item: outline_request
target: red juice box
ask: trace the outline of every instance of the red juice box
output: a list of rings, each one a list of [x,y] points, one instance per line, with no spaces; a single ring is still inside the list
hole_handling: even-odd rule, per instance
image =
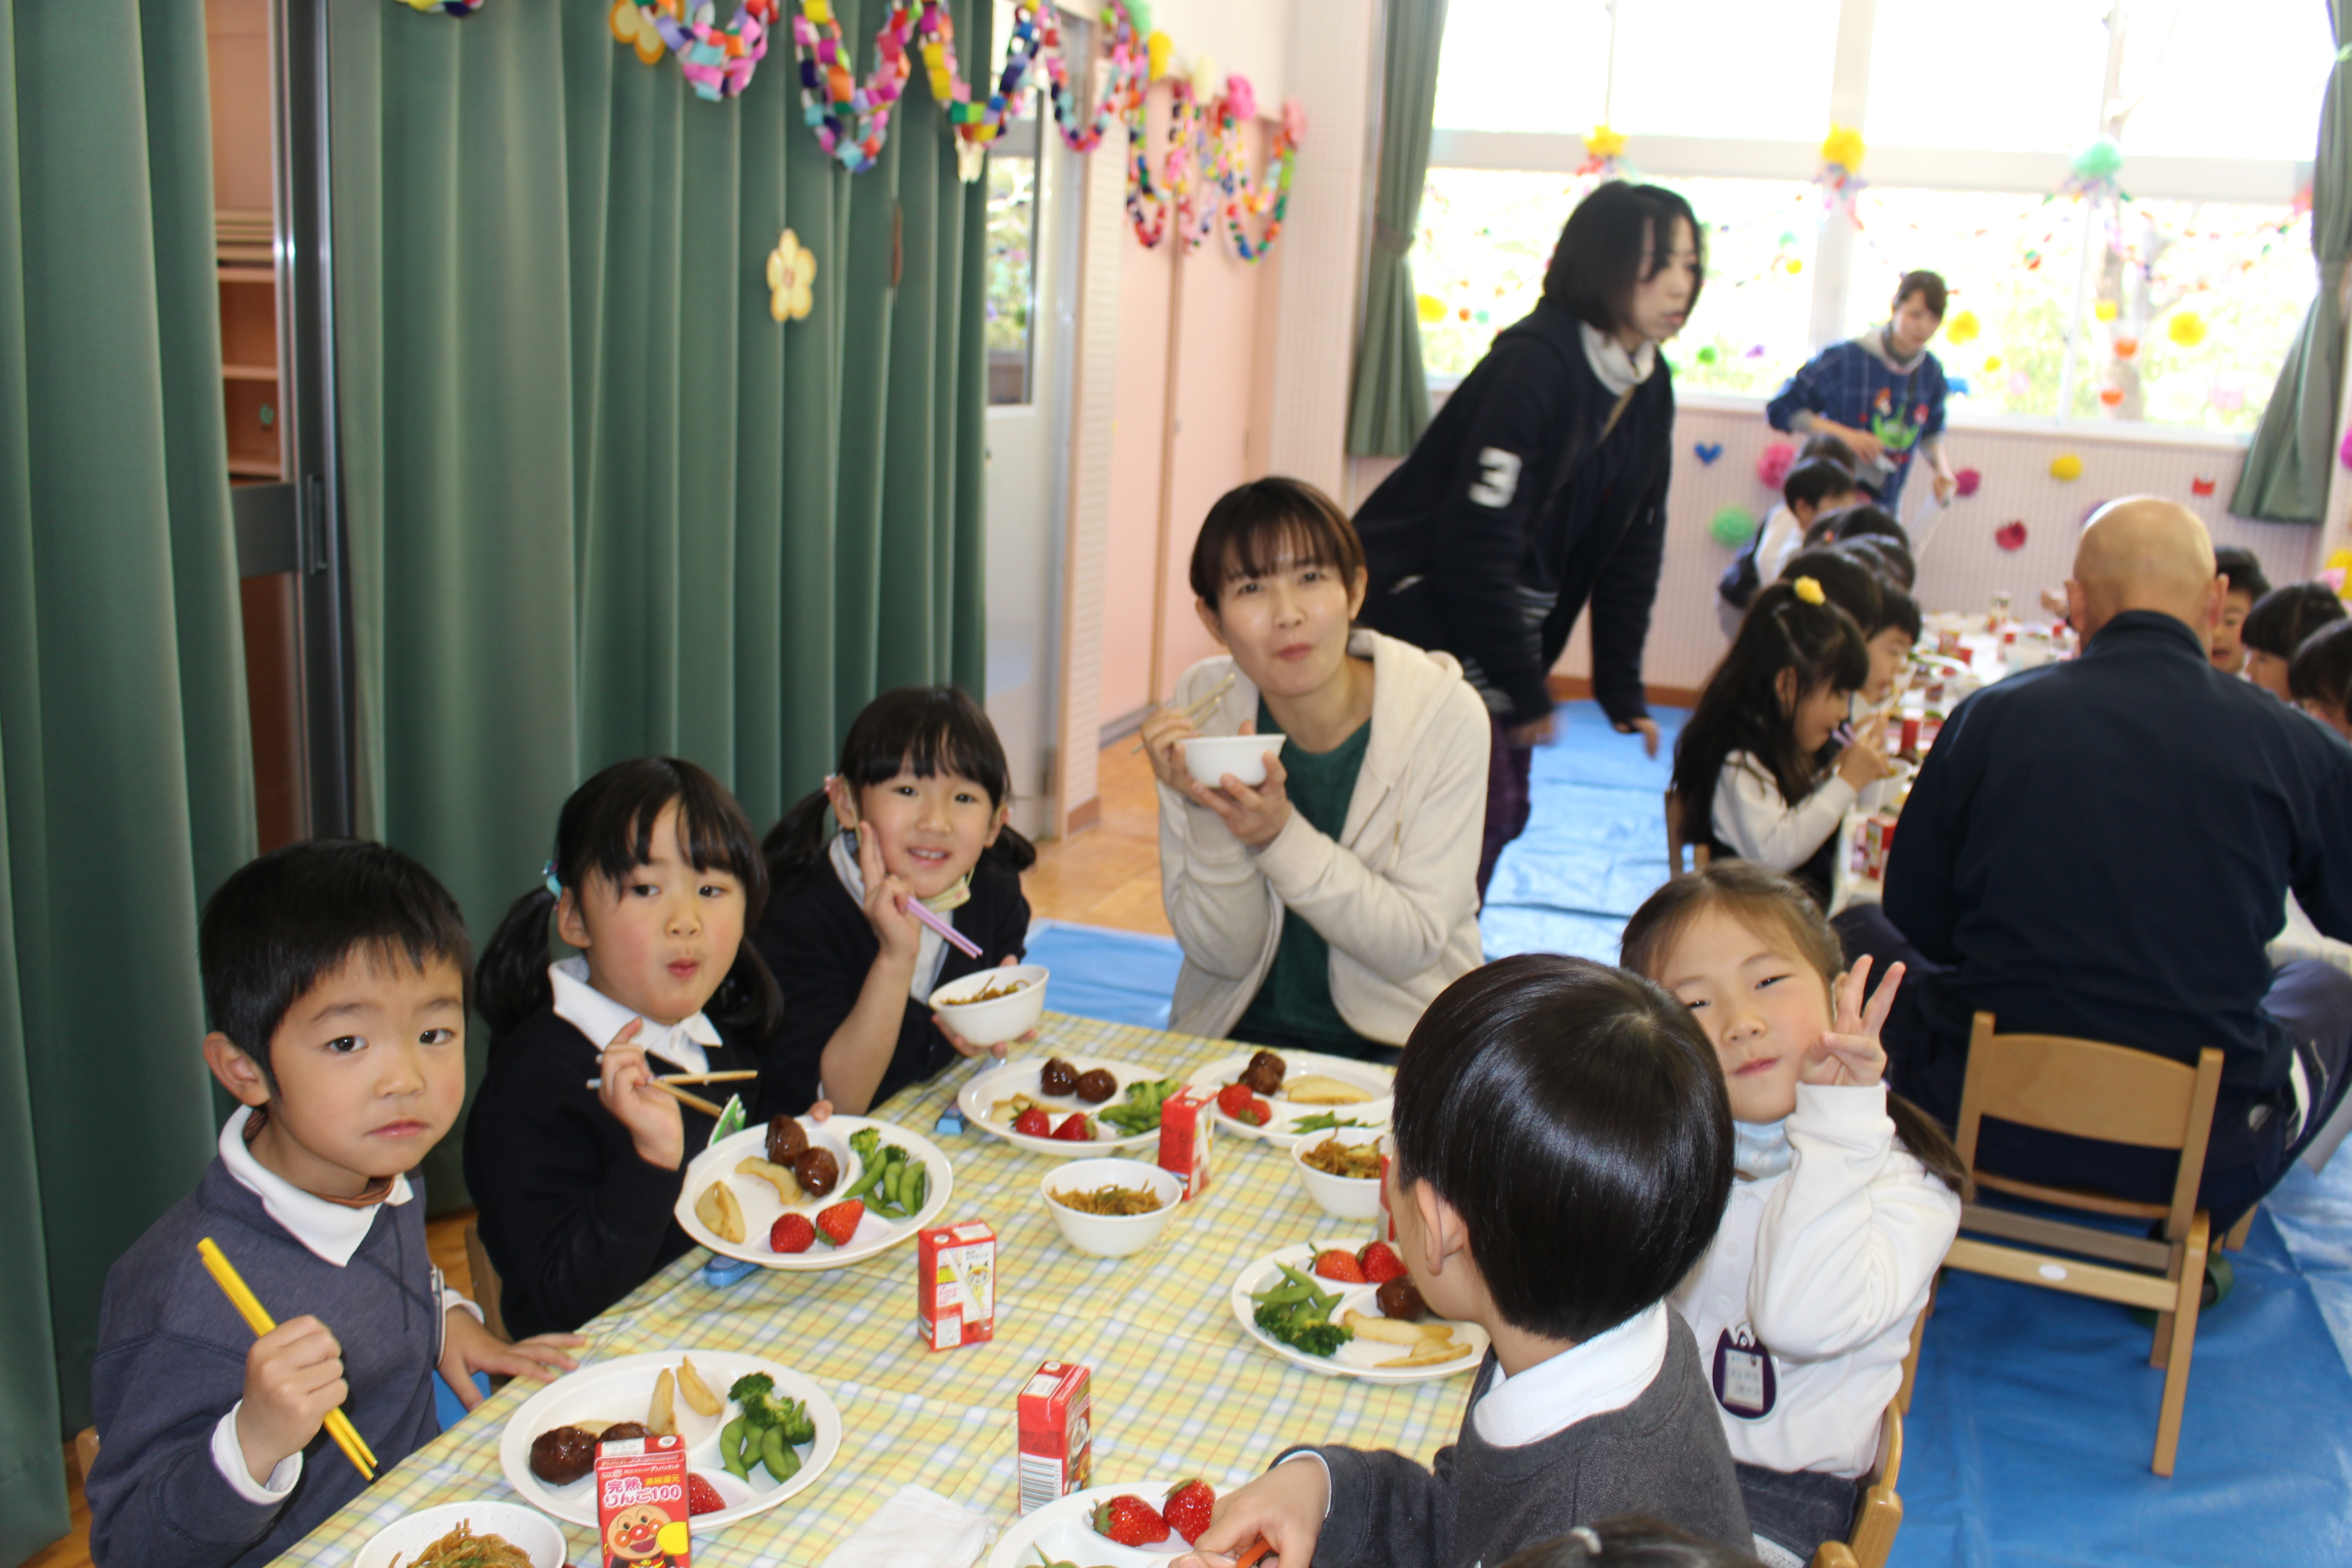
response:
[[[1016,1467],[1019,1510],[1025,1514],[1088,1486],[1091,1473],[1091,1421],[1089,1370],[1081,1364],[1045,1362],[1022,1388],[1017,1400],[1018,1452]]]
[[[1906,716],[1901,722],[1898,755],[1904,758],[1916,760],[1917,756],[1922,727],[1921,721]]]
[[[676,1436],[615,1441],[600,1446],[594,1469],[600,1542],[597,1562],[610,1568],[690,1568],[690,1507],[687,1493],[688,1458],[683,1441]]]
[[[1885,816],[1874,816],[1864,824],[1863,841],[1865,874],[1874,879],[1883,879],[1895,831],[1896,818]]]
[[[918,1327],[928,1348],[937,1352],[993,1339],[997,1237],[990,1225],[977,1220],[920,1232],[918,1244]]]
[[[1937,652],[1948,657],[1957,653],[1960,647],[1960,634],[1956,628],[1942,628],[1937,633]]]
[[[1162,1101],[1158,1164],[1179,1177],[1181,1186],[1181,1201],[1188,1202],[1205,1195],[1211,1184],[1214,1091],[1189,1087]]]

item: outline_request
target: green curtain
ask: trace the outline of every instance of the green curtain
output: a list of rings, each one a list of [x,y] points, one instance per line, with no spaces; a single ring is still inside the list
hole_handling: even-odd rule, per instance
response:
[[[562,797],[589,771],[634,753],[687,755],[730,784],[758,828],[820,782],[851,717],[880,689],[922,681],[982,689],[983,186],[961,184],[940,115],[919,75],[899,104],[879,167],[852,177],[825,156],[803,124],[789,32],[781,30],[744,95],[722,104],[695,99],[671,61],[646,68],[578,0],[502,0],[461,22],[372,0],[330,0],[331,123],[341,432],[352,568],[362,827],[417,854],[449,884],[481,941],[512,899],[536,884]],[[771,320],[764,261],[786,224],[818,258],[814,311],[785,326]],[[967,71],[991,58],[988,5],[965,3],[956,20]],[[436,1209],[461,1199],[454,1136],[426,1166]],[[865,66],[883,0],[835,5]]]
[[[1360,337],[1354,372],[1346,450],[1353,456],[1402,456],[1409,452],[1430,421],[1414,287],[1407,256],[1415,234],[1429,157],[1434,99],[1447,9],[1445,0],[1389,0],[1386,9],[1381,142],[1372,240]]]
[[[159,1214],[190,1191],[211,1154],[215,1122],[198,1044],[205,1028],[193,954],[200,900],[254,848],[253,804],[222,401],[203,9],[181,0],[17,0],[0,6],[0,1243],[13,1283],[0,1298],[0,1562],[16,1562],[67,1529],[59,1436],[89,1422],[89,1368],[106,1269]]]
[[[2318,289],[2297,338],[2291,347],[2241,471],[2229,508],[2239,515],[2273,521],[2317,522],[2322,520],[2330,476],[2336,459],[2335,429],[2343,384],[2345,330],[2342,293],[2352,252],[2352,118],[2347,114],[2347,62],[2339,58],[2329,79],[2321,110],[2313,180],[2313,243],[2318,271]],[[2327,0],[2333,33],[2339,48],[2345,41],[2345,0]]]

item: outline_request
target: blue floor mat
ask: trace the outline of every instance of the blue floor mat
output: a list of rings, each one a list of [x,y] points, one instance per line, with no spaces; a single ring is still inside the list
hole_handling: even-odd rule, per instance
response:
[[[1027,961],[1050,969],[1048,1005],[1054,1011],[1155,1029],[1168,1028],[1174,984],[1181,963],[1181,952],[1171,938],[1048,920],[1034,921],[1029,934]]]

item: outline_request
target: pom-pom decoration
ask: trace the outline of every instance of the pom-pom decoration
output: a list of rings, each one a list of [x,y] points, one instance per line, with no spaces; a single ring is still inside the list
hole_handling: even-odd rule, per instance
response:
[[[1822,163],[1841,167],[1849,173],[1858,173],[1866,152],[1866,143],[1858,128],[1833,124],[1820,148]]]
[[[2112,344],[2113,352],[2117,359],[2126,360],[2136,356],[2140,342],[2136,336],[2119,335],[2114,338]]]
[[[1154,31],[1146,39],[1149,80],[1157,82],[1168,77],[1173,55],[1173,41],[1165,32]]]
[[[2115,321],[2118,315],[2118,305],[2113,299],[2100,299],[2094,305],[2095,319],[2103,323]]]
[[[2167,336],[2173,344],[2185,348],[2195,348],[2205,340],[2208,326],[2201,315],[2195,311],[2177,310],[2168,319]]]
[[[1227,108],[1235,118],[1244,122],[1254,121],[1257,114],[1257,102],[1253,86],[1247,78],[1238,73],[1232,73],[1225,79],[1224,92]]]
[[[1811,605],[1819,606],[1825,603],[1825,593],[1818,580],[1809,575],[1801,575],[1793,580],[1792,588],[1795,597]]]
[[[1980,325],[1979,319],[1973,311],[1963,310],[1952,317],[1946,326],[1946,337],[1953,346],[1962,346],[1979,336]]]
[[[1419,321],[1425,325],[1433,325],[1444,321],[1447,313],[1445,304],[1435,296],[1423,292],[1416,299],[1416,311]]]
[[[2098,400],[2105,406],[2110,408],[2119,407],[2125,400],[2126,395],[2125,390],[2120,386],[2109,384],[2099,389]]]
[[[2001,357],[1996,354],[1988,354],[1983,362],[1983,369],[1989,374],[2000,370],[2003,363]]]
[[[1994,543],[2005,552],[2014,552],[2027,543],[2028,532],[2026,525],[2022,521],[2012,520],[1997,530],[1994,535]]]
[[[2063,482],[2071,482],[2080,479],[2084,471],[2083,462],[2079,456],[2072,453],[2063,453],[2052,459],[2049,470],[2051,477]]]
[[[2346,468],[2352,468],[2352,429],[2348,429],[2339,447],[2339,460]]]
[[[1964,499],[1975,495],[1981,486],[1981,473],[1973,468],[1965,468],[1957,471],[1954,477],[1957,496]]]
[[[2215,410],[2222,412],[2233,412],[2242,407],[2246,401],[2247,394],[2242,384],[2231,381],[2216,381],[2209,386],[2208,402]]]
[[[1715,513],[1708,525],[1710,535],[1717,543],[1727,548],[1736,549],[1745,544],[1757,531],[1759,521],[1750,510],[1736,505],[1727,505]]]
[[[424,13],[439,13],[461,18],[471,15],[479,8],[484,0],[403,0],[414,10]]]
[[[1799,447],[1790,441],[1775,441],[1765,447],[1757,459],[1756,475],[1759,481],[1769,489],[1777,491],[1782,488],[1789,471],[1796,462]]]
[[[1211,100],[1217,97],[1222,79],[1215,58],[1205,50],[1196,56],[1190,78],[1194,94],[1202,101]]]
[[[817,264],[814,254],[800,244],[793,230],[786,227],[766,262],[766,280],[771,292],[771,316],[779,322],[807,318],[813,307],[813,284]]]
[[[1822,165],[1813,181],[1822,194],[1824,215],[1840,211],[1857,227],[1861,226],[1853,206],[1865,184],[1858,174],[1867,148],[1857,128],[1833,123],[1821,146]]]
[[[2336,588],[2340,598],[2343,595],[2343,586],[2347,575],[2352,575],[2352,549],[2338,548],[2327,557],[2320,575],[2323,580],[2330,580]],[[2329,573],[2335,574],[2332,580],[2328,576]]]
[[[2119,185],[2118,176],[2125,158],[2119,143],[2113,137],[2101,136],[2077,153],[2071,162],[2069,174],[2056,194],[2091,201],[2115,203],[2130,199]]]

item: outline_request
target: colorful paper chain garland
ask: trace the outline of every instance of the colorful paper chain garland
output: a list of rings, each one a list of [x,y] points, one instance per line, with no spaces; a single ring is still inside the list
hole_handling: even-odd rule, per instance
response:
[[[436,12],[462,18],[478,10],[484,0],[403,0],[411,9],[426,13]]]
[[[677,54],[682,74],[698,97],[715,102],[742,91],[769,47],[769,37],[779,18],[781,0],[741,0],[725,26],[716,24],[716,6],[707,0],[615,0],[607,20],[617,41],[633,46],[643,62],[656,65],[667,52]]]

